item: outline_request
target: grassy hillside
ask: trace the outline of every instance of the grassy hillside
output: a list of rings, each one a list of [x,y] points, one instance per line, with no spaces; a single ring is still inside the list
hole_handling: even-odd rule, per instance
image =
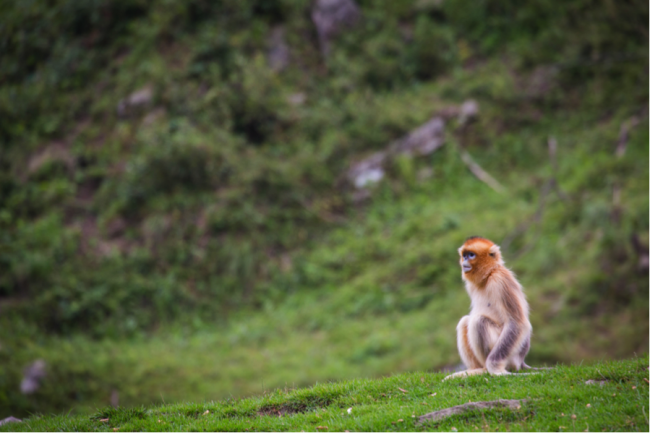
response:
[[[499,2],[359,1],[362,20],[335,38],[327,58],[321,53],[308,2],[298,1],[69,1],[49,3],[7,2],[0,9],[0,300],[0,416],[52,411],[88,413],[118,395],[121,406],[254,395],[273,388],[412,371],[433,371],[458,363],[453,329],[470,304],[461,285],[455,250],[468,235],[483,235],[501,244],[507,264],[517,273],[531,302],[534,331],[530,360],[537,364],[627,357],[648,351],[648,2],[604,4],[587,0],[568,2]],[[427,156],[400,155],[385,161],[382,181],[359,189],[349,177],[349,169],[375,152],[382,152],[436,115],[445,119],[442,147]],[[36,393],[25,395],[19,391],[24,368],[39,358],[47,363],[47,375]],[[475,177],[466,163],[468,155],[503,186],[500,193]],[[466,122],[452,113],[468,99],[477,102],[479,115]],[[280,45],[290,52],[286,63],[278,65],[269,56]]]
[[[441,382],[445,374],[409,373],[378,379],[357,379],[345,382],[332,382],[301,389],[287,387],[274,390],[256,398],[170,404],[146,407],[100,409],[90,416],[51,415],[30,417],[22,422],[0,426],[0,431],[314,431],[606,431],[648,431],[648,357],[614,362],[602,362],[591,365],[558,366],[554,369],[530,376],[478,376]],[[486,402],[501,400],[519,400],[518,407],[474,410],[419,424],[421,415],[471,402]]]

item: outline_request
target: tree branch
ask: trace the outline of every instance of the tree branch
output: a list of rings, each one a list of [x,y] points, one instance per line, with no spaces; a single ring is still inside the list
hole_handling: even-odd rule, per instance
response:
[[[516,410],[521,408],[522,404],[528,401],[524,399],[520,400],[513,400],[499,399],[501,400],[482,402],[472,402],[433,412],[431,412],[419,417],[417,425],[424,423],[424,422],[435,421],[454,415],[463,413],[468,411],[495,408],[502,408],[502,407]]]
[[[467,152],[462,152],[461,157],[462,161],[466,164],[472,173],[480,180],[485,183],[498,193],[504,193],[504,187],[500,184],[492,177],[486,172],[471,158]]]

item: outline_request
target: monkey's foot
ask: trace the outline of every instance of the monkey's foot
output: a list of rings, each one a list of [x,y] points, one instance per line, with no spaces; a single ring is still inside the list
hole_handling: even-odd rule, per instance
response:
[[[449,379],[451,379],[461,377],[465,377],[473,375],[482,374],[487,372],[487,369],[483,368],[477,368],[479,369],[474,369],[457,372],[450,375],[449,375],[442,380],[445,381]]]

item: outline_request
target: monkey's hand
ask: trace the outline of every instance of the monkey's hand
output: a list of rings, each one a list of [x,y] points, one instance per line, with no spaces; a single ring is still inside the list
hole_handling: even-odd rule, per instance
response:
[[[488,357],[486,361],[486,368],[488,372],[492,375],[498,376],[501,375],[506,375],[510,374],[506,369],[505,362],[495,362]]]

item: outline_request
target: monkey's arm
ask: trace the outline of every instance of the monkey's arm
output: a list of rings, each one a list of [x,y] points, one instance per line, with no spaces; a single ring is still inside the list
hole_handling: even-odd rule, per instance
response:
[[[522,330],[520,324],[510,321],[504,327],[502,332],[493,348],[490,352],[486,360],[486,367],[489,373],[494,374],[507,374],[506,367],[508,361],[516,350],[518,350],[522,339]]]
[[[493,299],[495,299],[504,321],[502,331],[492,349],[487,357],[485,365],[490,374],[507,374],[506,369],[509,360],[514,360],[521,349],[522,345],[530,335],[532,328],[528,319],[528,309],[519,285],[509,272],[505,273],[500,272],[490,277],[487,289]]]

